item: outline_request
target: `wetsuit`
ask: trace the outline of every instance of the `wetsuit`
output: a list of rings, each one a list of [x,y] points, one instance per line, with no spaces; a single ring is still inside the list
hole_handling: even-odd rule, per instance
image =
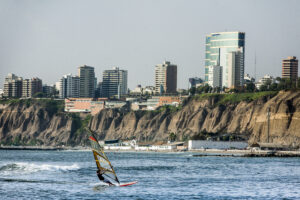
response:
[[[111,182],[104,177],[103,178],[103,173],[99,172],[101,171],[99,170],[97,171],[97,175],[100,181],[102,181],[110,185],[113,185]]]

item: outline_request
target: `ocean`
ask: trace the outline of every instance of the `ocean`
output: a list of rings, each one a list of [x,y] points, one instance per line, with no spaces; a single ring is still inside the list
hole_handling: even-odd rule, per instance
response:
[[[58,151],[0,150],[0,199],[127,199],[204,199],[209,200],[218,199],[300,199],[300,158],[254,158],[232,157],[193,157],[193,153],[186,152],[182,153],[132,152],[111,152],[107,153],[121,182],[139,181],[135,185],[124,187],[109,187],[101,183],[96,175],[96,166],[91,151]]]

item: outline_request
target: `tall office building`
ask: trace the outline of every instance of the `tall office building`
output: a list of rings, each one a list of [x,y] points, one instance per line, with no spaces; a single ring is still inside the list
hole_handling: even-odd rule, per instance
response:
[[[220,32],[218,33],[213,33],[206,36],[206,41],[205,64],[205,82],[207,83],[208,82],[209,66],[222,66],[223,72],[222,82],[222,86],[228,87],[229,72],[227,59],[228,59],[227,53],[239,51],[244,55],[240,58],[244,58],[245,48],[245,33],[241,32]],[[244,59],[243,59],[238,63],[243,62],[240,67],[242,67],[241,71],[244,71]]]
[[[208,69],[208,84],[212,87],[220,87],[221,89],[222,85],[222,67],[220,66],[209,66]]]
[[[14,74],[10,73],[6,76],[5,80],[4,87],[3,97],[11,97],[18,98],[22,96],[22,77],[19,77]]]
[[[236,88],[244,85],[244,56],[243,52],[239,51],[232,51],[234,52],[229,52],[227,55],[227,68],[228,72],[227,74],[227,78],[226,82],[223,82],[223,85],[229,88]]]
[[[172,64],[168,61],[165,61],[163,64],[159,64],[155,66],[155,91],[157,94],[168,93],[176,93],[177,87],[177,65]]]
[[[80,66],[78,69],[78,74],[80,81],[80,87],[79,97],[83,98],[90,97],[90,98],[94,97],[95,93],[95,76],[94,67],[83,65],[85,66]]]
[[[282,62],[282,78],[288,78],[294,81],[296,81],[298,78],[298,61],[295,56],[290,56],[286,59],[283,59]]]
[[[72,74],[67,74],[69,75],[65,75],[60,79],[59,90],[59,97],[62,98],[67,98],[71,97],[78,98],[79,96],[80,80],[78,76],[72,76]]]
[[[26,98],[30,98],[34,96],[34,94],[38,93],[39,92],[43,92],[42,85],[42,80],[38,78],[34,78],[30,79],[24,79],[22,85],[22,97]]]
[[[127,89],[128,91],[127,84],[128,74],[127,70],[121,70],[117,67],[115,67],[111,70],[106,70],[103,72],[102,89],[102,96],[105,97],[109,98],[116,95],[119,97],[122,95],[127,94]]]

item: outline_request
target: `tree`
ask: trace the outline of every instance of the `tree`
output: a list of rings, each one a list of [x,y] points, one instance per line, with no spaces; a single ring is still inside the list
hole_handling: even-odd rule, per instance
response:
[[[246,91],[249,92],[254,92],[256,88],[254,83],[250,82],[250,83],[246,85]]]
[[[278,84],[276,83],[272,83],[269,88],[269,90],[273,91],[277,91],[278,89]]]
[[[191,95],[194,95],[196,92],[196,87],[192,87],[192,89],[191,87],[189,91]]]
[[[34,94],[33,97],[36,98],[41,98],[46,97],[46,94],[41,92],[38,92]]]
[[[173,142],[174,141],[175,141],[177,137],[175,133],[173,133],[173,132],[169,134],[169,140]]]
[[[268,91],[268,86],[264,84],[262,85],[261,85],[259,89],[261,90],[259,91]]]

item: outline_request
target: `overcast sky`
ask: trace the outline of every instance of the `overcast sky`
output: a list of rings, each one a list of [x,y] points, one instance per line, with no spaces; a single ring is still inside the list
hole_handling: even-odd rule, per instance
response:
[[[102,81],[102,71],[117,66],[128,71],[128,85],[132,90],[137,84],[148,85],[154,85],[154,66],[167,60],[178,65],[178,88],[188,88],[188,77],[204,77],[205,35],[213,32],[230,31],[241,31],[246,33],[246,49],[245,72],[254,76],[254,56],[256,51],[257,58],[256,77],[259,78],[266,74],[281,76],[281,60],[288,56],[295,56],[300,57],[300,1],[295,0],[173,0],[62,0],[0,0],[0,88],[3,88],[4,77],[11,72],[24,78],[39,77],[47,84],[52,84],[59,80],[63,75],[68,73],[77,74],[77,67],[86,64],[94,67],[98,81]]]

